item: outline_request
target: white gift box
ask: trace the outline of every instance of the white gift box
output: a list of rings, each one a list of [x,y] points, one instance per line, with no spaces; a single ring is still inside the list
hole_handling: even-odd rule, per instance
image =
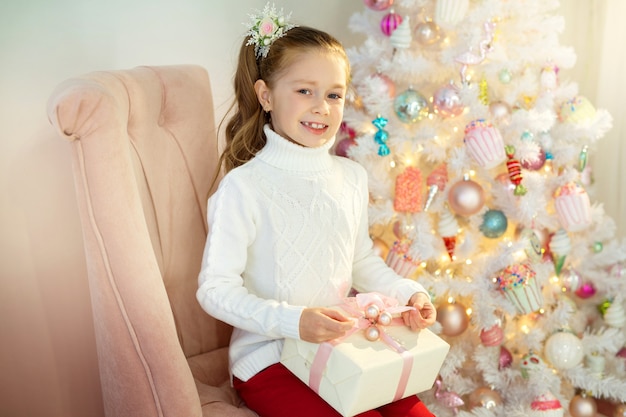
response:
[[[403,325],[381,326],[386,335],[403,348],[400,353],[383,340],[371,341],[366,339],[363,330],[359,330],[337,343],[317,344],[286,338],[280,362],[300,379],[315,390],[327,402],[344,417],[350,417],[360,413],[430,389],[433,385],[450,347],[445,341],[427,329],[415,332]],[[322,369],[318,387],[312,386],[311,381],[316,379],[311,371],[312,366],[319,348],[330,353]]]

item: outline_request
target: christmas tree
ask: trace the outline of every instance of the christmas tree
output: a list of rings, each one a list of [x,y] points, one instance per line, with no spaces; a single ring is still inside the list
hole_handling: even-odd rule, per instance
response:
[[[587,156],[613,123],[607,111],[596,108],[561,71],[575,65],[575,52],[558,42],[565,21],[556,14],[559,4],[553,0],[365,0],[364,10],[350,17],[350,29],[365,36],[364,44],[348,51],[354,73],[342,131],[335,152],[361,163],[369,173],[371,234],[377,250],[400,275],[418,279],[433,295],[439,318],[433,329],[452,345],[434,389],[420,396],[437,416],[595,416],[596,401],[612,404],[616,416],[626,414],[626,316],[624,308],[626,289],[626,243],[615,240],[615,222],[605,214],[601,204],[591,202],[587,190],[593,187]]]

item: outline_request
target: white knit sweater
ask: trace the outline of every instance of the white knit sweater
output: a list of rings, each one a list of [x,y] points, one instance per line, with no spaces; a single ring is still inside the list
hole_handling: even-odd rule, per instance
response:
[[[299,321],[303,308],[338,305],[352,287],[362,292],[379,292],[398,299],[404,305],[416,291],[426,292],[420,284],[396,275],[373,250],[372,242],[369,236],[367,216],[368,204],[367,175],[363,167],[350,159],[329,155],[333,140],[318,148],[306,148],[285,140],[266,126],[267,144],[252,160],[228,173],[208,203],[209,230],[199,280],[198,299],[205,312],[235,327],[229,349],[231,373],[244,381],[265,368],[279,361],[284,338],[299,338]]]

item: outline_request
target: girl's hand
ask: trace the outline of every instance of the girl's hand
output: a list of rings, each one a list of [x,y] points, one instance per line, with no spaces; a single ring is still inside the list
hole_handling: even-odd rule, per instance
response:
[[[353,321],[336,310],[328,308],[305,308],[302,313],[299,325],[300,338],[305,341],[313,343],[320,343],[334,339],[345,335],[353,326]]]
[[[417,309],[401,313],[405,324],[413,330],[413,331],[423,329],[433,324],[436,320],[436,309],[429,299],[428,295],[422,292],[416,292],[410,299],[407,305],[415,307]]]

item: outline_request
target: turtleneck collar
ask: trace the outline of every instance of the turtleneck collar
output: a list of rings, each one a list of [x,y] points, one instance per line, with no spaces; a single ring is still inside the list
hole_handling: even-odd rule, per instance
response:
[[[272,130],[269,125],[265,125],[264,130],[267,140],[266,144],[256,155],[257,158],[271,165],[281,169],[296,172],[318,172],[328,170],[332,164],[332,158],[329,152],[335,141],[335,136],[323,145],[315,148],[305,147],[292,142],[281,136]]]

